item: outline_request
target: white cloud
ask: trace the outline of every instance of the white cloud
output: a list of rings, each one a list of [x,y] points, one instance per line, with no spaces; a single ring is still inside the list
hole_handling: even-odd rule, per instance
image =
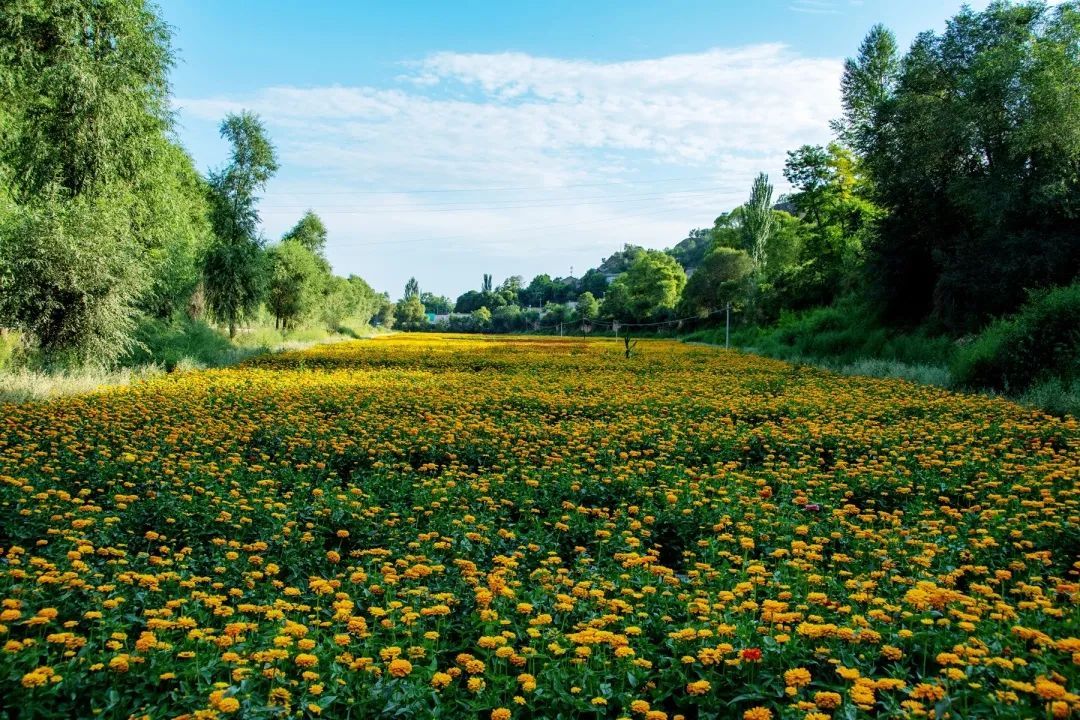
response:
[[[599,62],[538,57],[520,53],[482,54],[438,53],[406,66],[393,87],[270,87],[246,97],[178,99],[183,123],[217,121],[227,112],[247,107],[263,115],[281,152],[283,172],[264,204],[264,221],[269,235],[280,234],[308,204],[324,215],[331,232],[331,259],[340,272],[375,273],[374,284],[396,289],[413,272],[430,274],[427,284],[439,291],[459,291],[483,270],[476,258],[528,275],[540,271],[563,273],[570,263],[583,270],[628,241],[659,247],[674,245],[689,227],[709,223],[714,216],[742,201],[754,173],[764,170],[779,180],[785,152],[803,143],[827,140],[827,121],[838,114],[840,60],[802,57],[776,43],[625,62]],[[391,248],[411,248],[411,259],[396,269],[370,261]],[[530,190],[454,193],[384,192],[397,189],[510,188]],[[421,242],[424,237],[452,237],[456,240]]]

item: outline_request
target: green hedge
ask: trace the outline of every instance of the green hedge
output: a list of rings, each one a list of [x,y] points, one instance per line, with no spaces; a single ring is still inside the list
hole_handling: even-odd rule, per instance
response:
[[[1013,393],[1025,391],[1037,383],[1053,378],[1068,384],[1080,379],[1080,281],[1070,285],[1034,294],[1025,305],[1014,315],[995,321],[971,342],[958,351],[951,366],[954,380],[965,387],[986,388]]]

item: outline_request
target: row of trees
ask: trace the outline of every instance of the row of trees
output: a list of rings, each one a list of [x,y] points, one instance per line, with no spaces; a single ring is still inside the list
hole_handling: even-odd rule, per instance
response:
[[[173,61],[168,28],[145,0],[75,0],[61,4],[11,0],[0,14],[0,327],[18,330],[48,357],[78,362],[111,362],[132,349],[134,328],[142,317],[168,318],[180,312],[207,316],[227,326],[231,335],[265,303],[283,329],[310,317],[334,326],[349,314],[375,314],[383,302],[360,278],[334,278],[324,256],[326,229],[311,212],[278,244],[269,248],[259,234],[258,197],[279,166],[274,150],[258,117],[247,112],[227,117],[220,129],[231,148],[230,160],[204,178],[174,137],[167,76]]]
[[[765,174],[755,179],[746,202],[663,253],[628,245],[579,279],[537,276],[527,286],[516,276],[494,290],[488,277],[481,291],[470,291],[457,299],[458,312],[536,307],[567,302],[586,290],[600,302],[599,318],[630,323],[653,323],[704,316],[731,303],[751,322],[765,325],[785,312],[829,305],[850,296],[887,325],[925,324],[930,329],[958,335],[980,329],[989,319],[1016,310],[1031,290],[1067,284],[1080,274],[1080,10],[1073,1],[1051,8],[1041,2],[1008,3],[999,0],[980,13],[966,8],[949,21],[943,34],[922,33],[902,56],[890,31],[876,25],[844,68],[842,80],[843,116],[834,122],[835,140],[825,146],[804,146],[789,152],[783,173],[793,192],[779,199]]]

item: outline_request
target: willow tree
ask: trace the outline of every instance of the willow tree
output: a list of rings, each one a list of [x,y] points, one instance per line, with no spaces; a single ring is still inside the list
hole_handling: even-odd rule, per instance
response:
[[[172,126],[168,95],[168,71],[173,62],[167,26],[145,0],[71,0],[61,3],[30,0],[6,0],[0,18],[0,183],[0,296],[0,319],[24,331],[50,356],[106,364],[130,348],[132,328],[148,293],[169,290],[155,280],[176,274],[166,268],[166,259],[186,256],[166,249],[178,237],[199,241],[202,194],[185,171],[191,160],[169,140]]]
[[[262,243],[258,235],[258,194],[278,169],[276,152],[258,115],[247,111],[230,115],[221,124],[220,135],[232,145],[230,163],[210,176],[211,220],[215,237],[204,262],[204,277],[207,305],[214,318],[228,326],[230,337],[234,337],[238,324],[256,311],[263,296],[265,277],[265,261]]]

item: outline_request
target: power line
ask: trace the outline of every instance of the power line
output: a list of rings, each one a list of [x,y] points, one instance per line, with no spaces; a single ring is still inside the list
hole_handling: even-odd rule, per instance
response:
[[[524,228],[527,238],[528,232],[600,224],[606,224],[610,227],[622,227],[630,224],[632,220],[638,220],[669,213],[680,208],[660,208],[641,213],[634,213],[622,216],[625,220],[612,223],[610,219],[604,218],[599,219]],[[427,242],[440,242],[449,240],[468,239],[476,239],[477,235],[470,233],[444,236],[434,236],[396,240],[361,242],[331,242],[333,247],[353,248],[358,247],[377,247],[403,245]],[[498,235],[504,236],[522,232],[518,227],[498,231]],[[708,207],[703,202],[698,207]],[[513,235],[521,239],[522,235]]]
[[[501,202],[518,204],[503,204],[471,205],[463,203],[451,203],[442,205],[417,207],[404,205],[387,205],[368,208],[333,210],[320,209],[319,213],[325,215],[347,214],[370,215],[406,213],[411,214],[422,214],[452,212],[476,212],[515,209],[531,209],[618,204],[651,200],[659,202],[667,198],[674,200],[705,195],[714,196],[718,190],[712,189],[704,190],[698,189],[630,196],[615,196],[611,198],[588,198],[583,201],[527,203],[522,204],[521,200]],[[305,207],[268,206],[261,210],[267,214],[278,214],[293,213]]]
[[[268,197],[274,195],[326,195],[337,194],[360,195],[402,194],[453,193],[478,192],[494,192],[536,190],[560,190],[570,188],[649,184],[654,184],[711,178],[715,179],[715,173],[710,175],[684,176],[673,178],[642,180],[626,180],[590,183],[567,184],[555,186],[546,185],[532,186],[500,187],[433,188],[382,190],[307,191],[288,192],[282,191],[264,193]]]
[[[579,320],[577,326],[580,331],[587,324],[591,327],[601,326],[613,329],[635,328],[654,327],[679,323],[691,320],[703,320],[725,311],[723,309],[714,309],[703,315],[696,315],[648,323],[627,323],[616,321],[605,321],[595,320],[591,321]],[[557,329],[561,324],[564,328],[568,325],[573,326],[573,322],[568,323],[557,323],[550,325],[536,325],[533,330]]]

